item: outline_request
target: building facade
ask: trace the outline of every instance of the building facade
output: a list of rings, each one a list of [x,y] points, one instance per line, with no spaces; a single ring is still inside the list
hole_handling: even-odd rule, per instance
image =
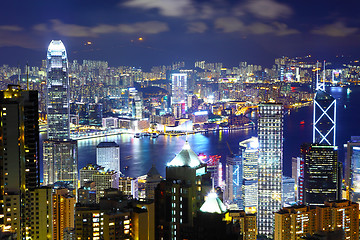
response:
[[[270,103],[259,104],[258,136],[259,140],[259,165],[258,188],[258,209],[257,213],[258,229],[259,235],[272,236],[274,228],[274,212],[280,210],[282,205],[281,194],[282,196],[282,176],[283,154],[283,108],[282,104]]]
[[[97,165],[98,165],[105,168],[105,170],[113,170],[120,174],[120,147],[117,143],[113,142],[102,142],[97,145],[96,152],[96,161]]]

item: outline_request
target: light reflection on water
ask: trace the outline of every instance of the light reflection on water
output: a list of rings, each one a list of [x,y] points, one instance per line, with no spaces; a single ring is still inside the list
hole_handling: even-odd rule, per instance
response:
[[[154,164],[162,176],[164,176],[166,163],[172,160],[175,156],[182,148],[186,139],[186,135],[178,136],[160,136],[155,139],[148,137],[138,138],[134,138],[132,134],[124,134],[120,135],[115,135],[111,136],[80,140],[78,142],[78,148],[79,168],[85,167],[87,163],[96,163],[96,148],[97,144],[103,141],[114,141],[120,145],[121,159],[121,167],[125,175],[133,177],[137,177],[146,174],[153,164]],[[214,132],[199,134],[188,135],[188,140],[193,150],[197,153],[203,153],[207,155],[223,155],[222,161],[224,162],[226,157],[230,152],[225,142],[228,142],[233,152],[238,152],[238,142],[246,139],[251,134],[256,134],[255,130],[236,130],[234,131]],[[123,168],[128,167],[127,170]]]

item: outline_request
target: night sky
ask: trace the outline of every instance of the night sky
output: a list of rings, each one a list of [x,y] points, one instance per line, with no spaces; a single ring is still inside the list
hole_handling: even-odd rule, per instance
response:
[[[211,62],[222,62],[229,66],[236,66],[241,61],[270,66],[274,63],[274,58],[285,55],[292,57],[310,54],[321,59],[330,58],[339,55],[351,56],[355,58],[360,57],[360,19],[359,15],[360,1],[356,0],[350,1],[330,0],[306,1],[253,0],[237,1],[213,0],[132,0],[126,1],[102,0],[63,0],[59,1],[47,0],[13,0],[1,2],[0,27],[0,64],[18,65],[28,63],[39,66],[46,55],[47,46],[52,39],[61,39],[67,48],[69,60],[81,59],[107,60],[111,66],[126,65],[145,67],[156,65],[167,65],[177,61],[185,61],[190,68],[195,60],[205,60]]]

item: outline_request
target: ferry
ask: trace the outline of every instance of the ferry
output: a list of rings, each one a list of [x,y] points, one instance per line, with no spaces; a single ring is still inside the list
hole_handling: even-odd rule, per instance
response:
[[[151,134],[151,138],[156,138],[160,135],[158,133],[154,132]]]
[[[135,133],[134,137],[137,138],[141,138],[141,133]]]

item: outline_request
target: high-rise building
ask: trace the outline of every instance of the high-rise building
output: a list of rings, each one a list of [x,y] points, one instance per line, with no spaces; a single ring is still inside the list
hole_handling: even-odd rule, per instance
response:
[[[304,160],[304,197],[303,204],[314,205],[320,205],[327,201],[334,201],[340,199],[340,176],[338,160],[338,154],[337,147],[333,146],[314,144],[304,144],[301,149],[302,157]]]
[[[253,137],[243,141],[239,143],[241,153],[242,157],[242,165],[243,171],[242,169],[243,176],[242,193],[243,203],[244,209],[247,214],[254,213],[257,211],[258,198],[258,171],[259,149],[259,143],[257,137]]]
[[[94,174],[93,177],[93,181],[95,182],[96,196],[96,201],[97,203],[101,200],[99,199],[104,196],[106,188],[107,189],[113,188],[118,190],[119,186],[119,180],[117,172],[115,171],[107,170],[109,171],[100,171]]]
[[[31,213],[30,196],[30,192],[39,187],[39,137],[38,114],[38,95],[37,91],[27,91],[21,90],[19,85],[9,85],[7,89],[0,92],[0,206],[0,213],[3,217],[0,218],[0,224],[4,224],[17,233],[18,240],[26,235],[25,227],[29,222]]]
[[[343,238],[330,238],[333,239],[348,239],[350,240],[359,238],[359,206],[357,203],[353,203],[347,200],[340,201],[333,201],[327,202],[314,208],[307,206],[296,206],[284,208],[275,213],[275,225],[274,240],[293,240],[302,239],[307,236],[316,233],[326,233],[333,232],[338,230],[342,231],[344,235]],[[320,238],[324,240],[329,238]]]
[[[90,103],[88,106],[89,112],[88,117],[89,115],[89,125],[96,126],[101,126],[102,124],[102,104],[100,103]]]
[[[238,209],[243,209],[243,195],[242,191],[243,177],[243,164],[242,157],[239,155],[234,155],[234,154],[230,156],[227,156],[226,161],[226,178],[225,197],[226,201],[230,204],[234,204],[236,205]]]
[[[282,175],[283,153],[283,108],[282,104],[270,103],[259,104],[258,136],[259,140],[259,159],[258,192],[258,209],[257,213],[258,229],[259,234],[269,236],[273,235],[274,225],[274,212],[280,210],[282,202],[281,198],[282,192]]]
[[[45,140],[43,143],[43,184],[48,186],[57,182],[68,182],[73,189],[77,189],[78,181],[78,171],[77,140],[62,140]]]
[[[131,196],[135,199],[138,199],[138,180],[137,178],[127,177],[120,177],[119,180],[119,185],[118,187],[120,192],[125,195],[127,196]]]
[[[105,170],[113,170],[120,174],[120,147],[117,143],[113,142],[102,142],[97,145],[96,152],[96,161],[97,165],[98,165],[105,168]]]
[[[80,186],[83,187],[88,182],[93,182],[93,175],[100,171],[104,171],[104,167],[96,165],[97,164],[89,164],[81,169],[80,170]]]
[[[346,149],[345,153],[344,176],[344,182],[346,190],[346,196],[345,198],[355,202],[359,202],[360,198],[360,157],[359,153],[360,145],[360,136],[351,136],[351,140],[344,144],[344,148]]]
[[[161,182],[162,178],[156,168],[153,164],[151,168],[148,172],[146,177],[145,188],[145,197],[148,199],[154,199],[155,197],[155,190],[158,184]]]
[[[188,91],[187,84],[187,74],[185,73],[172,73],[171,76],[172,89],[171,94],[171,105],[175,104],[179,104],[184,105],[184,112],[187,108],[186,109],[187,91]]]
[[[313,143],[325,144],[326,145],[335,146],[336,144],[336,99],[330,95],[323,91],[319,90],[315,93],[314,102],[313,125]]]
[[[69,90],[68,67],[67,53],[64,45],[61,40],[52,40],[48,47],[47,56],[47,112],[48,134],[48,139],[54,139],[61,140],[70,138],[70,123]]]
[[[282,206],[286,206],[285,207],[293,205],[296,201],[295,200],[295,180],[296,179],[285,176],[283,176],[283,180],[282,195]]]
[[[300,239],[308,234],[314,234],[316,230],[316,209],[312,209],[308,206],[298,205],[300,206],[286,207],[275,213],[275,223],[274,240],[295,240]]]
[[[298,202],[302,203],[303,201],[303,192],[304,188],[303,184],[304,178],[304,162],[302,158],[300,157],[293,157],[292,160],[292,178],[295,179],[295,198],[296,202]]]
[[[65,229],[74,228],[75,205],[76,201],[74,197],[70,195],[68,189],[56,189],[52,196],[53,206],[52,216],[53,232],[52,239],[57,240],[64,239],[64,233]]]
[[[167,164],[166,171],[166,180],[161,182],[156,189],[155,203],[156,219],[156,238],[159,239],[162,237],[165,239],[177,239],[190,238],[194,227],[194,218],[204,201],[204,198],[210,190],[211,186],[210,178],[209,174],[206,174],[206,164],[199,159],[197,155],[190,147],[189,143],[186,142],[183,148],[172,161]]]

